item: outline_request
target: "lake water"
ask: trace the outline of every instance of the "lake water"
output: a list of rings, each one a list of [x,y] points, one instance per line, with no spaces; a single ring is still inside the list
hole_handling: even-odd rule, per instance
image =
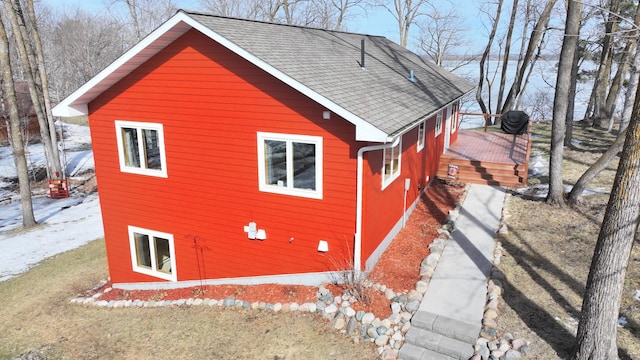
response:
[[[524,93],[521,106],[515,110],[525,111],[535,121],[552,119],[552,111],[555,92],[555,84],[557,75],[556,60],[540,60],[536,63]],[[585,113],[592,86],[592,82],[578,83],[576,97],[574,116],[576,120],[583,118]],[[495,111],[495,102],[497,97],[500,80],[500,69],[496,70],[500,65],[500,61],[489,61],[489,74],[493,81],[491,93],[491,110]],[[479,62],[473,62],[457,69],[453,72],[477,85],[479,74]],[[475,98],[475,90],[464,98],[461,108],[461,112],[481,113],[480,108]],[[479,116],[467,116],[462,117],[461,128],[470,128],[483,126],[483,118]],[[516,72],[516,61],[510,61],[507,68],[505,96],[508,92]],[[489,105],[489,92],[485,81],[485,88],[483,97],[485,104]],[[591,63],[587,66],[595,67]],[[449,65],[445,63],[445,68]]]

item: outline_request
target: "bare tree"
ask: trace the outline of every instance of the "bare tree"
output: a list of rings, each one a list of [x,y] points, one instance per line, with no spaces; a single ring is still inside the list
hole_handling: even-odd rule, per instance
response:
[[[50,123],[54,120],[47,117],[44,109],[42,87],[40,83],[42,69],[38,67],[32,44],[32,40],[28,35],[38,31],[32,27],[28,31],[21,5],[19,0],[3,0],[6,12],[11,22],[24,75],[28,84],[34,108],[40,125],[41,139],[43,143],[47,160],[47,171],[50,177],[56,174],[62,174],[60,159],[56,142],[55,141],[55,134],[50,134]]]
[[[208,11],[217,15],[288,24],[339,30],[344,28],[344,22],[354,8],[362,6],[366,0],[247,0],[242,2],[235,0],[200,0],[199,4]]]
[[[618,168],[592,260],[583,299],[582,310],[573,353],[571,359],[576,360],[599,359],[618,359],[618,353],[616,337],[618,316],[626,270],[640,219],[640,92],[637,92]]]
[[[410,29],[416,22],[418,18],[424,15],[423,6],[429,3],[429,0],[373,0],[373,4],[384,9],[393,16],[397,23],[400,42],[401,47],[407,47]]]
[[[607,114],[606,103],[607,88],[609,83],[613,59],[613,47],[615,43],[614,38],[616,32],[620,21],[619,14],[621,0],[610,0],[606,13],[605,30],[604,36],[602,42],[602,48],[598,65],[597,75],[594,84],[590,100],[590,106],[593,112],[591,115],[585,115],[585,118],[591,118],[593,127],[601,127],[603,119],[607,118],[612,114]]]
[[[515,28],[515,24],[519,1],[517,0],[513,0],[510,19],[506,37],[504,50],[502,64],[502,70],[500,78],[500,82],[499,86],[497,103],[498,105],[502,104],[502,100],[506,84],[507,76],[507,72],[511,53],[510,50],[512,39],[513,33]],[[528,10],[527,15],[528,17]]]
[[[571,82],[576,80],[571,78],[575,52],[577,48],[580,25],[582,3],[577,1],[569,1],[567,12],[563,43],[560,55],[554,102],[551,139],[549,172],[550,176],[549,191],[546,201],[550,204],[560,206],[565,204],[564,195],[564,187],[562,179],[562,167],[564,144],[566,114],[567,112],[567,98],[570,92]]]
[[[511,109],[517,97],[521,92],[527,70],[526,69],[533,59],[536,51],[539,48],[541,39],[548,28],[549,21],[551,17],[551,13],[557,0],[549,0],[546,3],[542,11],[539,16],[538,20],[532,30],[527,47],[527,48],[522,60],[522,66],[516,70],[516,76],[501,108],[501,113]]]
[[[122,21],[126,19],[130,22],[133,32],[133,42],[137,42],[165,21],[174,14],[177,8],[172,0],[111,0],[110,12],[117,18]],[[125,7],[127,11],[122,11],[121,5]]]
[[[22,219],[23,227],[28,227],[35,226],[36,222],[32,206],[30,183],[24,145],[22,140],[16,95],[14,89],[13,74],[9,51],[9,43],[1,15],[0,18],[0,71],[2,74],[2,92],[4,100],[3,105],[6,103],[8,115],[7,127],[15,165],[18,177],[21,200]]]
[[[495,14],[492,18],[493,11],[487,11],[485,12],[491,19],[492,26],[488,40],[479,62],[480,71],[477,90],[476,88],[476,99],[481,109],[482,113],[487,114],[490,112],[483,99],[482,94],[484,86],[485,74],[485,69],[486,63],[489,58],[491,49],[496,36],[501,14],[502,12],[503,0],[498,0]],[[488,125],[489,117],[485,114],[485,126]]]
[[[79,10],[59,16],[42,35],[47,36],[43,44],[45,48],[49,70],[48,74],[51,80],[52,95],[53,101],[58,100],[75,90],[107,66],[133,44],[126,29],[126,25],[110,17],[93,14]]]
[[[37,74],[39,77],[39,82],[37,81],[40,90],[39,95],[41,94],[44,107],[44,112],[48,120],[49,130],[52,143],[57,144],[58,135],[55,126],[54,118],[52,112],[52,107],[49,94],[49,82],[46,69],[42,44],[40,33],[36,18],[33,0],[26,0],[26,11],[30,26],[29,33],[32,39],[33,48],[35,55]],[[54,146],[53,155],[55,159],[59,159],[60,157],[57,146]]]
[[[635,45],[636,49],[628,84],[620,123],[618,136],[610,148],[593,164],[583,173],[574,186],[569,194],[568,201],[570,205],[577,205],[583,203],[583,192],[591,181],[613,161],[621,150],[624,143],[627,128],[631,118],[638,85],[638,75],[637,70],[640,65],[640,52]],[[633,30],[628,35],[637,42],[638,34],[638,29],[640,29],[640,5],[633,20]]]
[[[427,5],[429,9],[426,13],[425,19],[417,23],[420,30],[419,40],[421,49],[426,57],[438,66],[443,66],[444,60],[452,55],[456,55],[457,60],[449,64],[448,69],[453,71],[474,61],[474,56],[470,55],[468,47],[469,41],[464,38],[466,30],[464,21],[457,10],[452,8],[443,9],[430,3]],[[464,50],[463,54],[454,52]]]

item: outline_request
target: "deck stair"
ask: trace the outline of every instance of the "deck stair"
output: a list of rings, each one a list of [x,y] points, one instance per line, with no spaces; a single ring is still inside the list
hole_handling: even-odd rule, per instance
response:
[[[521,135],[512,135],[501,133],[470,130],[460,130],[457,141],[442,155],[436,176],[442,179],[471,183],[507,187],[515,187],[526,186],[527,182],[528,164],[531,146],[529,134]]]

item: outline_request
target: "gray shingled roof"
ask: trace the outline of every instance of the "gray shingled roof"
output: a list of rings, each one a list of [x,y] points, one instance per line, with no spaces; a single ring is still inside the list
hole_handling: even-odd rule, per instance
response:
[[[383,37],[261,22],[192,13],[186,12],[190,17],[292,78],[391,136],[399,133],[425,116],[433,113],[472,90],[475,86],[442,68],[422,60],[419,56]],[[365,39],[365,71],[360,67],[361,39]],[[407,80],[412,69],[417,82]]]

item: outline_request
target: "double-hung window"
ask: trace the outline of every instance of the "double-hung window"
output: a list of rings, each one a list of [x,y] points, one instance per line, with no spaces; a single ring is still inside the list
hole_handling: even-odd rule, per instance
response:
[[[164,144],[163,124],[141,122],[121,121],[115,122],[120,167],[121,171],[130,173],[162,177],[167,177],[166,160]]]
[[[452,121],[451,122],[451,132],[453,133],[457,130],[458,126],[458,115],[457,104],[455,104],[451,106],[451,117]]]
[[[418,126],[418,131],[417,148],[417,152],[421,151],[424,147],[425,141],[425,121],[422,121]]]
[[[177,281],[176,266],[173,235],[169,234],[137,227],[129,226],[128,230],[133,271],[168,280]]]
[[[257,134],[259,191],[284,194],[318,199],[322,199],[322,137],[259,132]]]
[[[389,185],[394,180],[400,175],[401,161],[401,155],[402,143],[401,138],[396,146],[385,148],[383,152],[383,170],[382,168],[383,178],[382,187],[383,189]]]
[[[439,111],[436,117],[435,131],[435,135],[436,137],[440,135],[442,133],[443,125],[443,118],[442,111]]]

